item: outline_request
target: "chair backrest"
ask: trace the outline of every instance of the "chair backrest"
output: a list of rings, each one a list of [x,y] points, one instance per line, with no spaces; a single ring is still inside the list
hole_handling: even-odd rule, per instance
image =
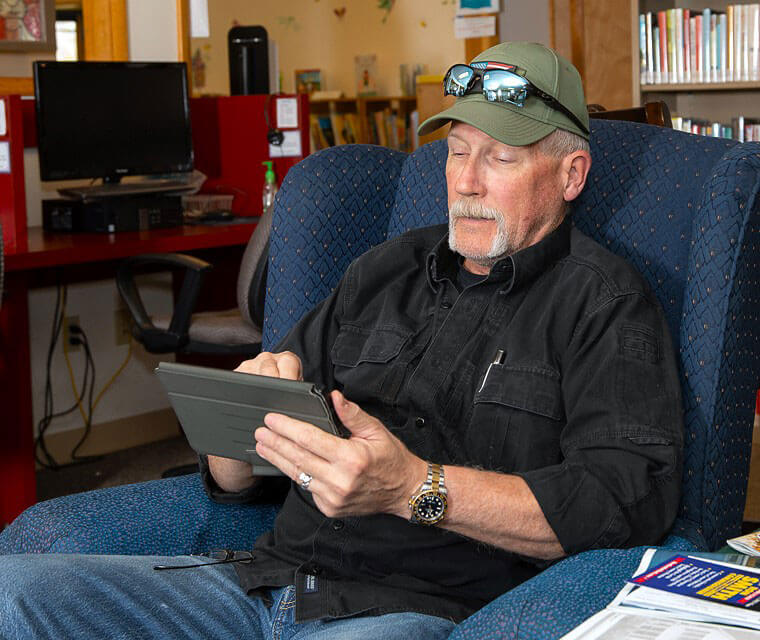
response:
[[[597,119],[609,119],[636,122],[672,128],[672,120],[669,108],[666,102],[662,101],[647,102],[643,106],[614,110],[607,110],[600,105],[593,105],[595,108],[589,105],[589,117]]]
[[[755,392],[760,378],[760,341],[755,326],[759,309],[755,296],[760,239],[759,226],[760,144],[743,144],[686,134],[665,128],[626,122],[595,120],[591,123],[592,168],[586,189],[572,207],[575,225],[615,253],[623,255],[643,274],[662,303],[680,357],[686,428],[686,450],[681,511],[673,531],[711,549],[722,545],[726,537],[738,533],[742,518],[750,451]],[[426,144],[408,157],[377,147],[350,146],[325,150],[307,159],[288,174],[274,213],[264,329],[264,348],[271,348],[310,307],[331,292],[350,260],[371,245],[415,227],[443,222],[446,218],[445,142]]]
[[[270,231],[272,222],[272,208],[270,207],[260,218],[247,244],[243,254],[237,281],[236,293],[238,309],[244,321],[253,326],[260,328],[263,322],[264,307]]]

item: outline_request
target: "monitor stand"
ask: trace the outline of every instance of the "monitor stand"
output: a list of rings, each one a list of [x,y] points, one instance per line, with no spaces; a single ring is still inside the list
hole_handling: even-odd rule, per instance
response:
[[[125,197],[146,194],[175,194],[194,190],[198,186],[185,180],[169,179],[153,179],[136,182],[120,183],[107,182],[98,185],[57,189],[62,196],[79,200],[89,200],[116,197]]]

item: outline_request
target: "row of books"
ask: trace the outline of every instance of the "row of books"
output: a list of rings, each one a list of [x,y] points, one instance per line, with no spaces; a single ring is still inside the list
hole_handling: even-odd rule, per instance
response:
[[[639,19],[640,72],[641,84],[751,81],[760,79],[760,3],[727,5],[725,12],[711,9],[697,10],[678,8],[640,14]]]
[[[723,138],[735,139],[741,142],[760,141],[760,119],[748,118],[741,116],[732,119],[731,124],[726,124],[699,119],[673,115],[672,120],[673,128],[684,132]]]
[[[366,124],[366,140],[362,140],[359,116],[354,113],[333,113],[329,115],[321,115],[311,114],[310,119],[310,131],[313,150],[319,150],[330,146],[363,142],[385,146],[408,152],[417,147],[416,131],[419,120],[418,112],[414,111],[403,116],[388,107],[368,114]]]

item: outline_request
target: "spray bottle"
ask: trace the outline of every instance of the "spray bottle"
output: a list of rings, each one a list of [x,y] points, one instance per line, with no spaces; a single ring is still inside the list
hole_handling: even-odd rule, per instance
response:
[[[262,200],[262,215],[268,211],[272,207],[277,189],[277,185],[272,161],[263,161],[261,165],[266,165],[267,169],[265,175],[265,182],[263,187]]]

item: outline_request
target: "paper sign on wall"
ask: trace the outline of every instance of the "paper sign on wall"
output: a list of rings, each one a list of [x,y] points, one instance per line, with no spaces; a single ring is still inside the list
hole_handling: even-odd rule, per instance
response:
[[[190,0],[190,17],[191,37],[196,38],[208,38],[210,35],[208,7],[207,0]]]
[[[0,144],[0,173],[10,173],[11,169],[10,154],[9,142],[3,140]]]
[[[6,114],[5,101],[0,98],[0,136],[3,136],[7,134]]]
[[[276,120],[278,128],[298,128],[298,103],[296,98],[278,98],[276,101]]]
[[[488,37],[496,35],[496,23],[495,16],[478,16],[476,17],[456,17],[454,21],[455,34],[455,38],[460,39],[484,37]]]
[[[285,157],[297,157],[302,155],[302,151],[300,130],[289,130],[283,132],[284,137],[282,145],[277,146],[269,144],[269,152],[270,158]]]

